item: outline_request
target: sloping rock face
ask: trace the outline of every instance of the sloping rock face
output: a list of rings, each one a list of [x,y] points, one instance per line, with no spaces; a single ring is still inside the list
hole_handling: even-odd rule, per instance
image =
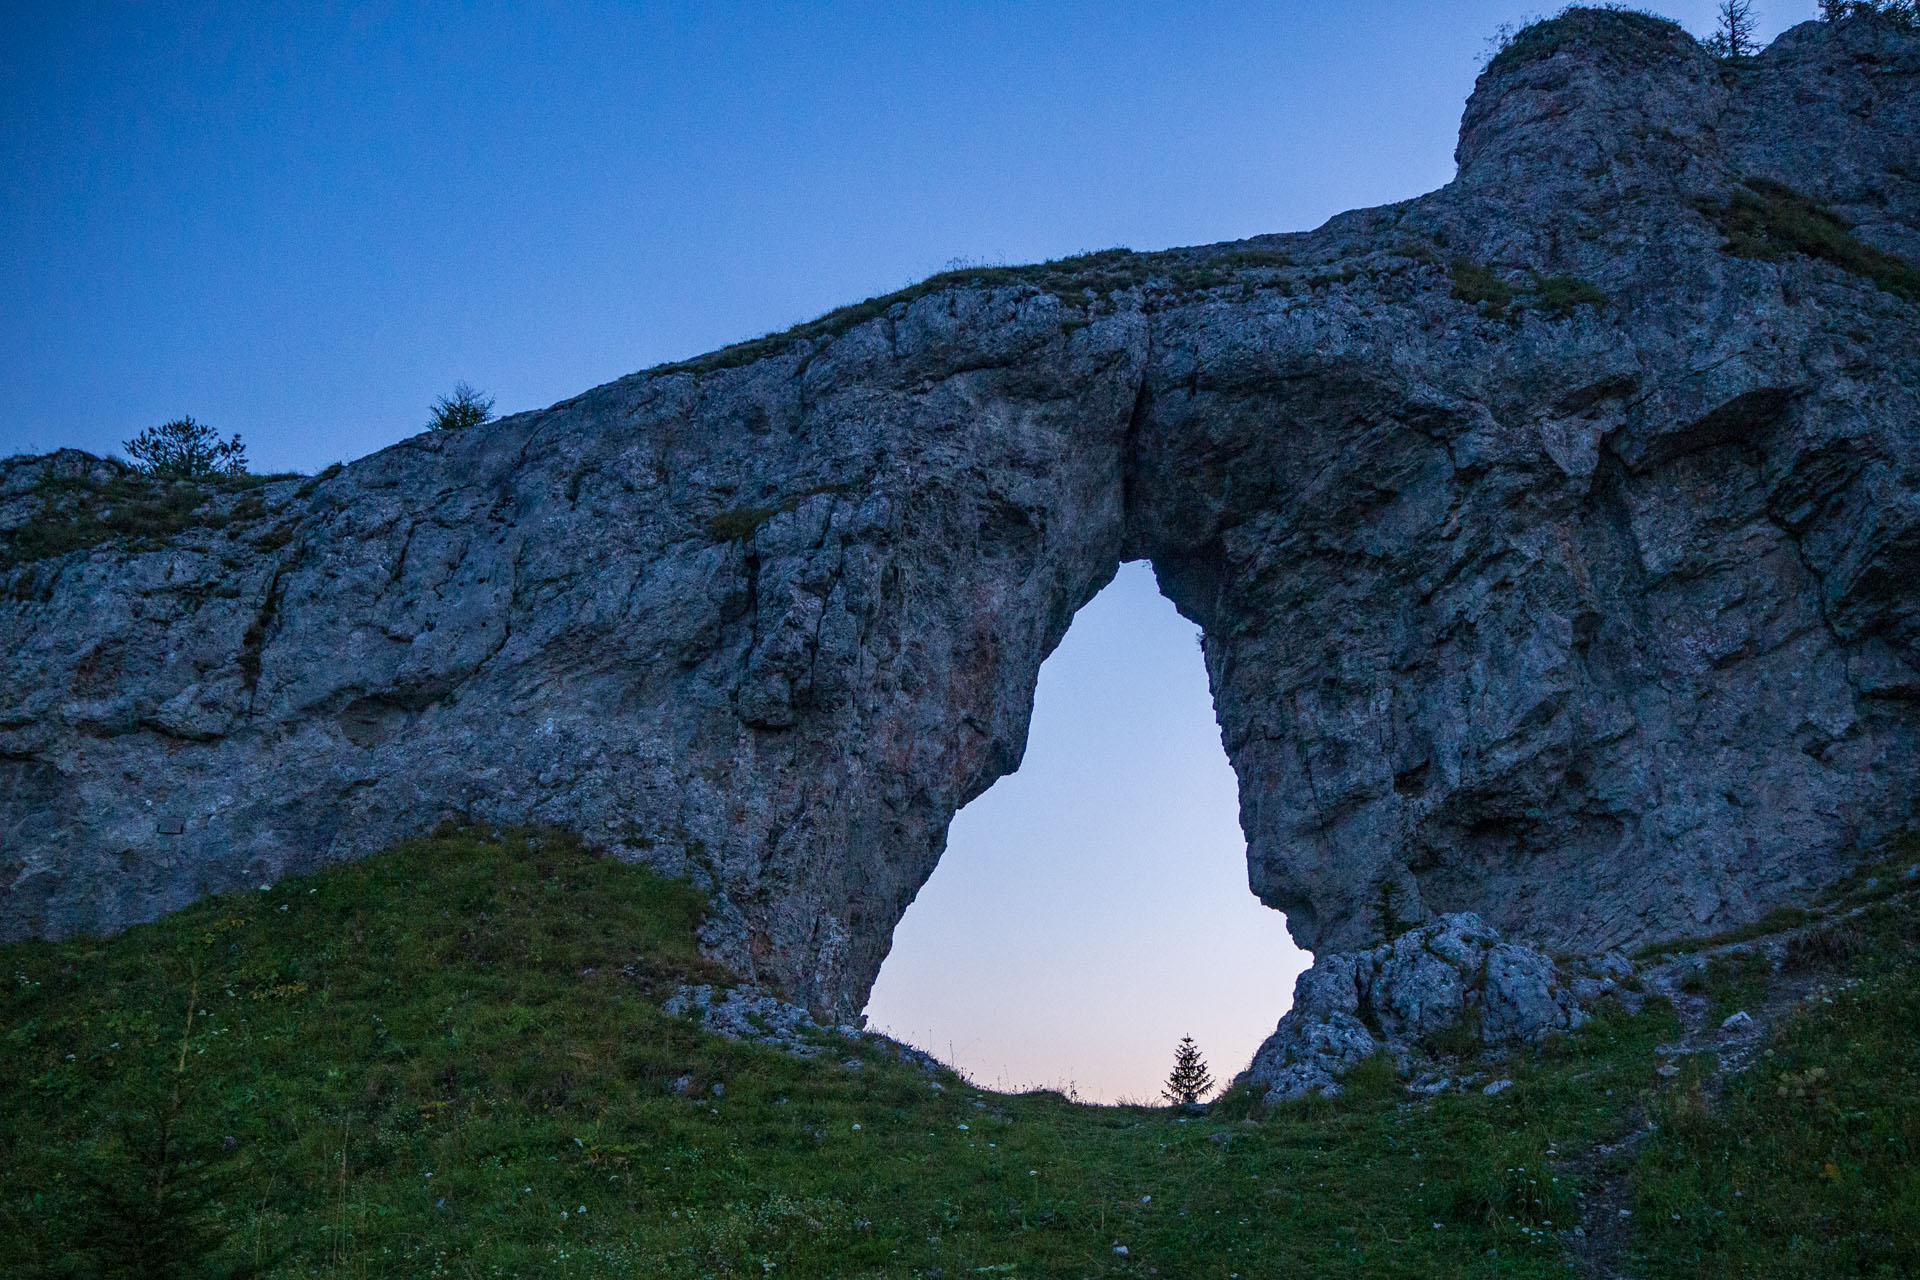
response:
[[[713,885],[715,955],[836,1021],[860,1007],[900,915],[939,857],[952,813],[1020,761],[1039,663],[1123,558],[1151,558],[1167,595],[1201,626],[1218,717],[1240,788],[1251,885],[1310,949],[1353,950],[1377,938],[1383,894],[1402,925],[1468,909],[1510,937],[1579,952],[1743,922],[1831,877],[1920,798],[1920,308],[1897,256],[1920,257],[1920,36],[1867,18],[1796,28],[1750,65],[1721,67],[1675,27],[1632,15],[1581,10],[1532,31],[1484,74],[1466,110],[1456,182],[1416,201],[1343,215],[1314,233],[952,277],[741,350],[620,380],[543,411],[406,441],[321,480],[210,500],[197,526],[150,550],[117,543],[21,561],[61,460],[12,461],[0,477],[0,530],[17,550],[0,595],[0,933],[12,937],[119,928],[211,893],[368,851],[448,819],[551,823]]]

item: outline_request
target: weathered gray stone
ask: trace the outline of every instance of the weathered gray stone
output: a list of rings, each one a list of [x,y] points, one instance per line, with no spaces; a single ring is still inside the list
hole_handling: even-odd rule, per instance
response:
[[[1920,784],[1920,312],[1913,301],[1826,260],[1736,257],[1712,215],[1751,175],[1785,180],[1855,222],[1862,242],[1920,255],[1920,37],[1866,19],[1795,28],[1748,66],[1719,66],[1676,29],[1633,15],[1574,11],[1532,55],[1495,64],[1467,104],[1454,183],[1419,200],[1341,215],[1314,233],[957,279],[759,350],[765,358],[650,371],[481,428],[417,436],[312,484],[270,485],[256,517],[222,497],[203,526],[149,551],[108,544],[6,568],[0,600],[0,936],[113,930],[214,892],[362,854],[451,818],[557,825],[713,887],[712,953],[833,1020],[859,1009],[901,914],[936,862],[953,813],[1020,761],[1039,663],[1123,558],[1150,558],[1169,598],[1199,624],[1225,746],[1238,776],[1252,887],[1312,950],[1358,950],[1378,937],[1383,894],[1404,923],[1469,909],[1513,939],[1582,952],[1749,921],[1842,872],[1862,842],[1908,819]],[[0,464],[0,536],[39,518],[59,475],[101,465],[67,454]],[[1407,989],[1405,1017],[1421,1023],[1446,992]],[[1516,294],[1508,308],[1461,298],[1492,279]]]
[[[813,1020],[808,1010],[782,1000],[766,990],[749,985],[718,989],[709,984],[680,987],[663,1002],[663,1010],[671,1016],[691,1015],[705,1030],[728,1039],[763,1043],[796,1057],[817,1057],[826,1049],[828,1031]]]
[[[1357,1001],[1389,1040],[1419,1040],[1458,1025],[1470,1003],[1469,996],[1480,984],[1491,947],[1497,944],[1499,935],[1470,913],[1442,917],[1428,926],[1406,932],[1380,948],[1355,956]]]
[[[1482,996],[1482,1038],[1490,1044],[1534,1039],[1548,1030],[1571,1027],[1582,1021],[1572,987],[1559,983],[1552,958],[1530,948],[1504,943],[1491,948],[1486,955]]]
[[[1266,1088],[1265,1098],[1274,1101],[1289,1100],[1317,1092],[1333,1094],[1338,1092],[1337,1078],[1381,1048],[1367,1027],[1353,1015],[1336,1011],[1309,1013],[1303,1009],[1298,1017],[1291,1012],[1283,1018],[1275,1033],[1263,1043],[1242,1078]]]
[[[1469,1031],[1476,1049],[1497,1049],[1533,1042],[1553,1031],[1577,1028],[1585,1019],[1578,982],[1561,973],[1551,958],[1527,946],[1505,942],[1475,915],[1445,915],[1364,952],[1324,954],[1297,979],[1293,1003],[1240,1079],[1263,1089],[1265,1098],[1279,1102],[1326,1090],[1368,1055],[1385,1050],[1404,1068],[1430,1056],[1442,1035],[1456,1051]],[[1631,965],[1615,952],[1579,967],[1604,970],[1621,980],[1632,975]],[[1614,980],[1591,987],[1594,1001],[1617,993]],[[1423,1092],[1439,1091],[1429,1080]]]

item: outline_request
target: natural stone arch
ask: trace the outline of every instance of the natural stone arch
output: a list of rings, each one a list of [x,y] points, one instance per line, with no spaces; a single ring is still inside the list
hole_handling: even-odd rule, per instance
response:
[[[1401,915],[1473,908],[1510,935],[1593,948],[1741,922],[1833,875],[1920,795],[1920,427],[1920,321],[1894,286],[1806,256],[1734,257],[1715,216],[1749,175],[1797,183],[1886,253],[1920,253],[1913,188],[1874,185],[1892,158],[1920,172],[1913,36],[1863,22],[1795,30],[1743,71],[1739,96],[1678,28],[1630,15],[1578,11],[1484,77],[1468,107],[1456,182],[1421,200],[1341,216],[1313,234],[956,275],[741,350],[620,380],[539,412],[407,441],[314,482],[270,485],[258,512],[229,496],[163,549],[89,549],[7,568],[0,695],[0,932],[12,936],[117,928],[215,892],[378,848],[449,818],[558,824],[714,888],[710,949],[831,1015],[857,1010],[900,913],[935,863],[953,812],[1019,762],[1038,664],[1122,558],[1150,558],[1170,599],[1199,624],[1228,754],[1239,778],[1252,886],[1315,952],[1365,941],[1386,884]],[[60,455],[4,464],[5,520],[33,512],[39,478],[103,465]]]

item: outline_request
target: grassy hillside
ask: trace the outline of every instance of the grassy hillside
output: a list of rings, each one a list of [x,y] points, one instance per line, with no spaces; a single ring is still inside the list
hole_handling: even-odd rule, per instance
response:
[[[1638,1219],[1636,1273],[1648,1278],[1789,1277],[1920,1277],[1920,902],[1920,840],[1910,835],[1894,842],[1888,860],[1864,869],[1825,897],[1784,940],[1777,973],[1754,952],[1726,952],[1705,967],[1704,984],[1714,1020],[1780,997],[1783,986],[1794,1006],[1750,1067],[1718,1078],[1710,1060],[1689,1060],[1682,1075],[1648,1099],[1653,1128],[1632,1173]]]
[[[1346,1096],[1280,1108],[1253,1121],[1250,1099],[1230,1097],[1206,1117],[990,1094],[900,1060],[884,1042],[830,1040],[812,1061],[711,1037],[658,1007],[677,983],[717,978],[692,943],[703,902],[691,888],[587,854],[562,836],[428,839],[350,867],[198,905],[111,939],[0,947],[0,1272],[7,1275],[550,1276],[1566,1276],[1583,1185],[1624,1174],[1582,1154],[1656,1116],[1633,1175],[1640,1246],[1674,1260],[1660,1274],[1817,1275],[1814,1243],[1841,1239],[1852,1274],[1914,1274],[1916,1061],[1912,915],[1896,899],[1862,935],[1833,943],[1864,980],[1793,1022],[1773,1058],[1711,1098],[1697,1069],[1663,1079],[1655,1046],[1677,1030],[1669,1005],[1607,1018],[1522,1058],[1482,1068],[1515,1080],[1506,1091],[1411,1099],[1383,1062],[1356,1071]],[[1730,994],[1751,974],[1716,975]]]

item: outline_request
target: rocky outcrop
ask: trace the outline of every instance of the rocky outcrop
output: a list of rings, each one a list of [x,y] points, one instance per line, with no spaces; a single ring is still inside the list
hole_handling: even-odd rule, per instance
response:
[[[1314,233],[954,275],[705,360],[634,375],[539,412],[411,439],[324,477],[164,504],[165,538],[126,521],[111,477],[86,488],[69,461],[13,460],[0,475],[0,527],[11,556],[0,595],[0,931],[9,937],[119,928],[209,893],[366,852],[450,818],[559,825],[714,888],[708,945],[726,963],[838,1022],[860,1007],[900,915],[939,858],[952,813],[1020,762],[1038,665],[1122,559],[1150,558],[1167,595],[1200,626],[1223,739],[1238,777],[1251,885],[1315,951],[1370,945],[1383,891],[1405,925],[1468,910],[1513,939],[1579,952],[1744,922],[1832,877],[1920,796],[1920,312],[1909,258],[1920,256],[1920,36],[1867,18],[1797,27],[1751,63],[1719,65],[1673,25],[1613,11],[1575,11],[1521,39],[1484,74],[1465,112],[1456,181],[1421,200],[1343,215]]]
[[[1605,998],[1636,999],[1623,983],[1633,975],[1632,964],[1618,951],[1586,959],[1570,974],[1536,949],[1506,942],[1474,914],[1446,915],[1366,951],[1322,955],[1296,982],[1293,1003],[1239,1080],[1264,1091],[1267,1101],[1285,1101],[1317,1092],[1339,1093],[1339,1077],[1376,1052],[1390,1054],[1402,1069],[1438,1053],[1459,1057],[1536,1042],[1551,1032],[1575,1029],[1586,1020],[1586,1008]]]
[[[728,1039],[766,1044],[792,1056],[807,1058],[820,1056],[836,1038],[857,1038],[861,1033],[857,1027],[827,1028],[816,1023],[807,1009],[779,999],[775,994],[751,985],[717,989],[709,984],[679,987],[661,1006],[670,1016],[691,1017],[705,1030]]]
[[[793,1057],[814,1058],[830,1052],[855,1054],[841,1060],[846,1067],[859,1069],[861,1049],[876,1049],[884,1055],[933,1075],[951,1074],[949,1069],[925,1052],[881,1034],[865,1030],[863,1016],[858,1023],[827,1027],[816,1022],[807,1009],[782,1000],[770,991],[751,984],[727,987],[704,984],[679,986],[661,1005],[667,1015],[688,1018],[706,1031],[727,1039],[765,1045]]]

